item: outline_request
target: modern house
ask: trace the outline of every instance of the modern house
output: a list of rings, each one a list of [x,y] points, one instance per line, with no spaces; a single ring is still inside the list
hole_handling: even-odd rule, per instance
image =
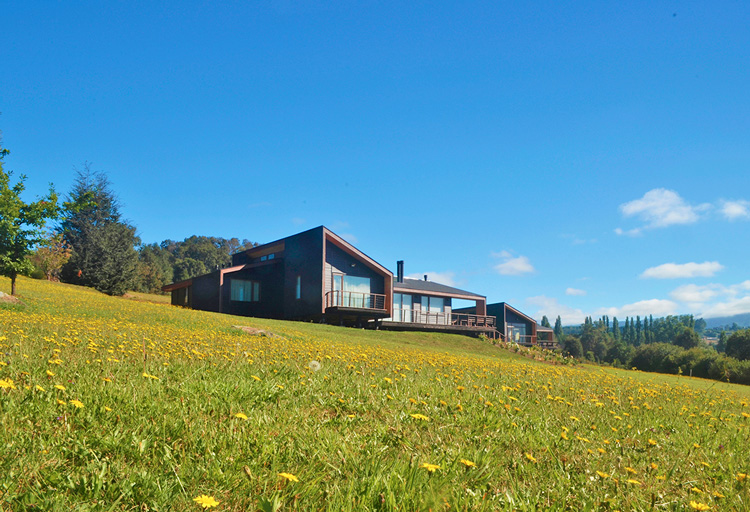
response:
[[[325,227],[321,226],[316,228],[234,254],[231,267],[162,287],[172,293],[172,304],[197,309],[237,315],[284,319],[321,321],[351,325],[365,325],[371,321],[392,316],[393,280],[391,272]]]
[[[496,327],[504,340],[528,346],[540,346],[551,349],[555,344],[553,329],[538,325],[534,319],[515,308],[504,302],[500,302],[486,305],[486,314],[496,317]],[[475,309],[470,307],[456,310],[460,313],[474,313]]]
[[[202,310],[245,316],[326,322],[335,324],[399,330],[435,330],[496,336],[495,318],[486,314],[486,297],[434,282],[404,278],[402,261],[397,263],[398,271],[396,277],[386,268],[325,227],[316,228],[234,254],[231,267],[219,269],[211,273],[165,286],[162,290],[171,292],[172,304]],[[452,312],[453,300],[468,300],[476,303],[472,313]]]

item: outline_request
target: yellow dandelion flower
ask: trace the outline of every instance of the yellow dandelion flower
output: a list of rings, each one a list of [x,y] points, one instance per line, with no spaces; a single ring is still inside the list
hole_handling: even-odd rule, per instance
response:
[[[650,439],[648,439],[648,443],[649,445],[654,446],[658,444],[656,440]]]
[[[565,440],[567,440],[569,439],[566,431],[562,431],[562,432],[560,437]]]
[[[713,491],[712,494],[714,497],[719,498],[725,498],[725,496],[719,492],[717,491]]]
[[[525,457],[530,461],[534,463],[538,462],[537,461],[537,459],[530,454],[531,453],[525,452]]]
[[[637,472],[638,471],[631,467],[626,467],[624,468],[628,473],[632,474],[636,474]]]
[[[575,422],[580,421],[579,418],[578,418],[574,416],[570,416],[570,419]]]
[[[441,468],[439,467],[441,466],[434,464],[426,463],[422,463],[419,467],[425,469],[430,473],[432,473]]]
[[[113,410],[113,409],[107,406],[104,407],[105,411],[110,412]]]
[[[285,479],[290,482],[299,482],[299,479],[294,475],[290,473],[278,473],[277,477],[278,476]]]
[[[233,415],[235,416],[234,417],[245,420],[249,419],[248,418],[244,413],[237,413]]]
[[[698,443],[694,443],[693,446],[693,447],[697,449],[701,447],[700,446]]]
[[[49,370],[47,370],[46,373],[49,377],[51,377],[55,376],[55,373],[54,373]]]
[[[701,493],[705,492],[700,489],[695,487],[691,487],[691,492],[697,493],[698,494],[703,494]]]
[[[59,390],[64,391],[67,389],[64,386],[60,385],[56,385],[53,387]]]
[[[16,389],[16,387],[13,382],[12,379],[8,378],[9,379],[0,380],[0,389]]]
[[[468,468],[471,467],[475,467],[476,465],[475,463],[469,460],[465,459],[460,459],[459,462]]]
[[[633,479],[628,479],[627,482],[633,485],[642,485],[640,481]]]
[[[651,463],[650,466],[650,467],[652,470],[656,470],[658,467],[659,466],[655,463]]]
[[[417,420],[426,421],[430,421],[430,419],[426,416],[418,413],[416,414],[410,414],[411,417]]]
[[[710,509],[711,508],[709,505],[702,503],[694,501],[690,501],[689,505],[692,509],[696,510],[705,511]]]
[[[610,476],[610,475],[604,472],[598,471],[596,471],[597,475],[602,478],[609,478]]]
[[[261,378],[255,375],[251,375],[251,378],[257,381],[261,381]]]
[[[44,388],[38,385],[35,385],[35,389],[39,391],[43,392],[47,391]]]
[[[743,473],[738,473],[736,476],[737,480],[739,481],[743,481],[747,479],[747,474]]]
[[[70,400],[70,404],[74,405],[77,408],[83,408],[84,406],[84,405],[80,400],[74,399],[72,400]]]
[[[56,400],[58,405],[66,405],[66,402],[63,400],[58,399]]]
[[[193,499],[193,501],[200,505],[203,508],[210,508],[218,506],[220,502],[216,500],[212,497],[205,495],[201,495]]]

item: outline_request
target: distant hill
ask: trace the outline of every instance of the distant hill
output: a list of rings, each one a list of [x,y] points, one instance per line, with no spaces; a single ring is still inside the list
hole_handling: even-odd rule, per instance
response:
[[[742,328],[746,328],[750,327],[750,313],[747,313],[724,317],[708,318],[704,319],[706,322],[706,327],[710,329],[713,328],[719,328],[736,323]]]

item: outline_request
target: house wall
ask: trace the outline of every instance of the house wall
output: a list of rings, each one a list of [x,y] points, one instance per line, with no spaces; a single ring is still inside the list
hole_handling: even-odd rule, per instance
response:
[[[241,271],[225,274],[222,295],[223,313],[245,316],[250,316],[270,318],[284,318],[284,296],[283,292],[284,280],[284,263],[280,259],[272,264]],[[260,283],[260,298],[259,302],[235,301],[231,300],[231,282],[236,279],[256,281]]]
[[[192,278],[192,308],[200,310],[219,312],[219,271]]]
[[[385,281],[383,276],[376,272],[366,265],[360,260],[345,252],[331,242],[326,242],[325,283],[325,293],[333,290],[333,273],[339,273],[352,276],[370,278],[371,293],[381,294],[385,293]]]
[[[323,228],[319,227],[285,239],[283,295],[284,307],[284,317],[288,319],[308,319],[313,320],[321,317],[323,309]],[[301,276],[301,299],[296,299],[297,276]]]
[[[171,291],[171,304],[173,305],[187,307],[192,307],[191,294],[192,296],[192,286],[186,286],[188,287],[180,288]]]

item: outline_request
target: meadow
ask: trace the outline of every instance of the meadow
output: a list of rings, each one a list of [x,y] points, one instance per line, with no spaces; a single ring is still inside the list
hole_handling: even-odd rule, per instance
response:
[[[144,295],[113,299],[91,290],[61,284],[19,279],[20,304],[0,304],[0,510],[436,510],[749,510],[750,388],[700,379],[538,361],[475,339],[441,334],[383,332],[228,316],[176,308]],[[0,277],[0,291],[9,292],[9,281]]]

